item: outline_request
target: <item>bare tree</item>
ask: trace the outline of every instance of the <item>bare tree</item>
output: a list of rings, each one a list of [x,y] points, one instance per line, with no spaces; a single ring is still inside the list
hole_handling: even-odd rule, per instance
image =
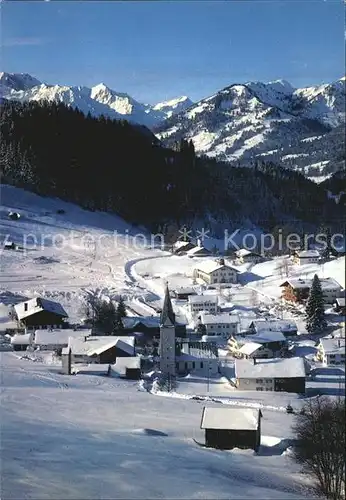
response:
[[[294,428],[297,440],[294,450],[294,459],[303,466],[303,471],[314,477],[317,494],[333,500],[345,499],[345,399],[332,399],[325,396],[319,396],[315,399],[310,400],[305,404],[302,411],[298,416]]]

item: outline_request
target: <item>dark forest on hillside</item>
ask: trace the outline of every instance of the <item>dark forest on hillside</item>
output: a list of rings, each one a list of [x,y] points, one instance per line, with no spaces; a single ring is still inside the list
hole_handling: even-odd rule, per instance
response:
[[[287,170],[272,163],[256,163],[253,168],[233,167],[205,157],[196,157],[192,142],[182,140],[171,149],[163,147],[153,134],[144,127],[132,125],[125,121],[115,121],[103,117],[95,118],[61,104],[51,103],[17,103],[12,101],[1,103],[0,131],[1,135],[0,157],[3,182],[27,189],[42,195],[53,196],[77,203],[87,209],[115,212],[130,222],[145,225],[152,230],[161,229],[167,223],[190,224],[195,220],[242,221],[246,219],[268,230],[284,221],[304,222],[316,225],[325,222],[334,227],[341,218],[341,208],[332,200],[328,200],[325,190],[299,173]]]

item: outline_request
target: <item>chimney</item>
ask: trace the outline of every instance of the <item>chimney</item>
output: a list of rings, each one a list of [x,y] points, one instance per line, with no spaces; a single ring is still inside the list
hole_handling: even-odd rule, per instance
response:
[[[225,265],[225,261],[224,258],[220,258],[219,260],[219,264],[221,265]]]

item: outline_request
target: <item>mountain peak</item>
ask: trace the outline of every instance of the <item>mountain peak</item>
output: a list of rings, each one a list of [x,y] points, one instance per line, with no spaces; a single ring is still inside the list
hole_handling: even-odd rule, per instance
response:
[[[23,91],[28,90],[34,87],[41,85],[41,81],[40,81],[34,77],[27,73],[16,73],[0,72],[0,84],[5,87],[9,88],[16,91]]]

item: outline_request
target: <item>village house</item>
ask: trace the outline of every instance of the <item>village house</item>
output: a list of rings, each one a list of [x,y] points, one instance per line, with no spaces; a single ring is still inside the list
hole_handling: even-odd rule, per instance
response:
[[[264,332],[271,331],[278,331],[282,333],[286,338],[289,337],[296,336],[298,332],[298,329],[295,321],[291,320],[269,319],[261,319],[259,320],[255,320],[250,323],[249,328],[250,332],[254,334],[260,334]]]
[[[173,244],[173,253],[178,255],[182,255],[186,254],[186,252],[194,248],[195,248],[195,244],[194,244],[190,241],[183,241],[179,240]]]
[[[271,358],[282,357],[286,355],[288,351],[288,341],[281,331],[263,331],[257,334],[242,336],[236,336],[235,339],[237,343],[240,355],[241,353],[244,357],[261,358]],[[261,346],[251,352],[251,347],[245,347],[244,345],[249,343]]]
[[[278,391],[291,392],[301,394],[305,393],[306,376],[308,371],[308,365],[304,358],[297,357],[293,358],[286,358],[264,359],[259,360],[235,359],[235,367],[236,385],[239,390],[264,391]]]
[[[173,295],[176,299],[183,300],[188,300],[188,297],[191,295],[197,295],[197,294],[196,290],[192,287],[180,287],[173,291]]]
[[[64,368],[67,367],[69,352],[71,350],[71,364],[81,363],[88,364],[92,363],[103,364],[111,364],[115,363],[118,357],[126,357],[135,356],[134,337],[118,336],[88,336],[76,338],[74,336],[69,338],[68,346],[62,349],[62,363]]]
[[[288,279],[279,286],[283,288],[282,294],[282,298],[287,301],[300,303],[303,302],[308,298],[312,282],[312,279],[305,279],[299,278],[297,279]],[[329,278],[320,278],[321,285],[324,302],[327,304],[333,304],[337,298],[341,297],[344,292],[340,284],[333,278],[327,277]]]
[[[239,319],[237,315],[231,315],[228,313],[220,313],[215,315],[202,312],[200,315],[201,324],[205,326],[205,335],[209,337],[221,337],[226,340],[231,336],[229,335],[234,335],[238,333]]]
[[[28,347],[32,345],[33,340],[34,336],[33,332],[30,333],[18,334],[13,335],[11,338],[11,344],[13,348],[14,351],[26,351]]]
[[[62,327],[68,317],[66,312],[60,303],[43,298],[38,297],[16,304],[14,308],[20,326],[25,326],[27,329],[54,328]]]
[[[318,250],[298,250],[293,252],[292,259],[293,262],[301,266],[303,265],[317,263],[320,261],[320,254]]]
[[[150,345],[154,341],[159,339],[160,335],[160,316],[158,315],[156,316],[148,316],[132,317],[128,316],[122,319],[125,334],[130,335],[143,334],[140,336],[136,337],[141,344],[146,345]],[[183,318],[179,317],[176,320],[176,336],[182,338],[186,337],[186,322]]]
[[[89,337],[92,333],[91,329],[87,330],[59,329],[41,329],[35,331],[33,343],[33,347],[39,348],[41,350],[59,350],[63,348],[68,346],[69,338],[81,338],[86,336]]]
[[[235,252],[236,259],[238,264],[254,263],[258,263],[263,261],[264,259],[262,255],[253,251],[252,251],[245,249],[240,249]]]
[[[317,360],[321,362],[325,365],[345,365],[345,338],[321,338],[318,347],[318,351],[316,357]]]
[[[218,449],[231,449],[235,448],[246,449],[251,449],[258,451],[261,439],[261,422],[262,414],[261,410],[249,408],[242,408],[226,407],[221,405],[221,407],[204,407],[203,409],[200,428],[205,430],[205,443],[207,447],[212,447]]]
[[[138,355],[134,357],[132,356],[124,357],[117,357],[115,363],[110,366],[111,374],[124,378],[132,380],[139,380],[141,377],[141,359]]]
[[[217,284],[233,284],[237,283],[238,279],[238,271],[225,263],[223,258],[216,260],[208,260],[204,262],[198,264],[195,268],[193,272],[193,278],[204,283],[208,285]]]
[[[198,295],[194,296],[188,296],[188,307],[191,317],[195,317],[204,311],[210,314],[217,314],[218,310],[218,300],[217,296],[213,295]]]

